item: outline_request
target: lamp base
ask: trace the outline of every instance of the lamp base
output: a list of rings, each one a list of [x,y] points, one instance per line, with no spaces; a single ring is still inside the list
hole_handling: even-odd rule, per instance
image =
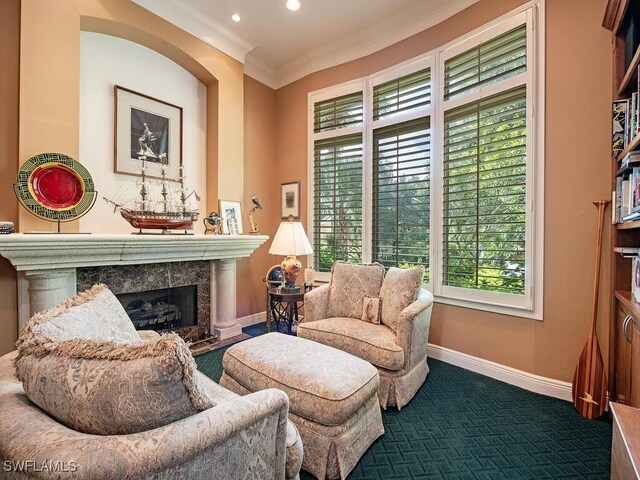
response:
[[[281,263],[281,266],[287,285],[295,285],[296,280],[300,271],[301,271],[302,265],[300,261],[295,256],[291,255],[286,257]]]

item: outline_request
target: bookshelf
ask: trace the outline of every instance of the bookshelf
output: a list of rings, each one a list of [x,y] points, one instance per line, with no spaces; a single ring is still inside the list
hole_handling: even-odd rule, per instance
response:
[[[636,302],[632,293],[632,270],[634,259],[612,251],[612,284],[613,296],[610,309],[609,390],[611,401],[640,408],[640,303]],[[640,0],[608,0],[603,26],[612,31],[613,67],[613,82],[612,101],[618,105],[618,111],[625,100],[630,99],[624,105],[632,108],[632,98],[637,96],[636,111],[640,109],[639,75],[640,69]],[[624,128],[632,127],[625,133],[626,137],[616,152],[612,151],[611,183],[613,190],[619,192],[611,206],[619,213],[614,218],[618,221],[611,230],[611,243],[613,247],[631,247],[640,248],[640,218],[625,222],[619,221],[625,212],[624,206],[625,198],[630,207],[625,213],[631,213],[634,203],[640,206],[640,198],[633,193],[634,185],[640,185],[640,161],[630,166],[625,165],[625,159],[635,156],[640,160],[640,113],[633,120],[629,110],[629,123],[625,123]],[[629,177],[627,188],[621,188],[625,178]]]

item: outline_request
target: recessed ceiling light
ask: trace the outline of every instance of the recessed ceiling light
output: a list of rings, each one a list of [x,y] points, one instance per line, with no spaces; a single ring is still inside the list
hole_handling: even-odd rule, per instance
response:
[[[237,13],[234,13],[231,18],[232,18],[233,21],[238,22],[242,19],[241,18]]]
[[[287,0],[286,5],[287,8],[292,11],[296,11],[299,9],[301,5],[299,0]]]

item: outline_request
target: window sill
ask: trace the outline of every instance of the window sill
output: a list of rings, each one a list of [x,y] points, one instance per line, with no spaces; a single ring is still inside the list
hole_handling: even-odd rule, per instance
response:
[[[542,312],[535,311],[511,306],[505,306],[474,301],[450,298],[438,295],[434,295],[434,301],[437,303],[487,312],[541,321],[543,320]]]

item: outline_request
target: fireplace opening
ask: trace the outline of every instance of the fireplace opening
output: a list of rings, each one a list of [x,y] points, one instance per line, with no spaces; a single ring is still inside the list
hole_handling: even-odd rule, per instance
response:
[[[173,330],[197,325],[197,285],[187,285],[189,286],[174,287],[138,292],[120,294],[116,296],[125,309],[131,320],[137,330],[153,330],[160,331]]]

